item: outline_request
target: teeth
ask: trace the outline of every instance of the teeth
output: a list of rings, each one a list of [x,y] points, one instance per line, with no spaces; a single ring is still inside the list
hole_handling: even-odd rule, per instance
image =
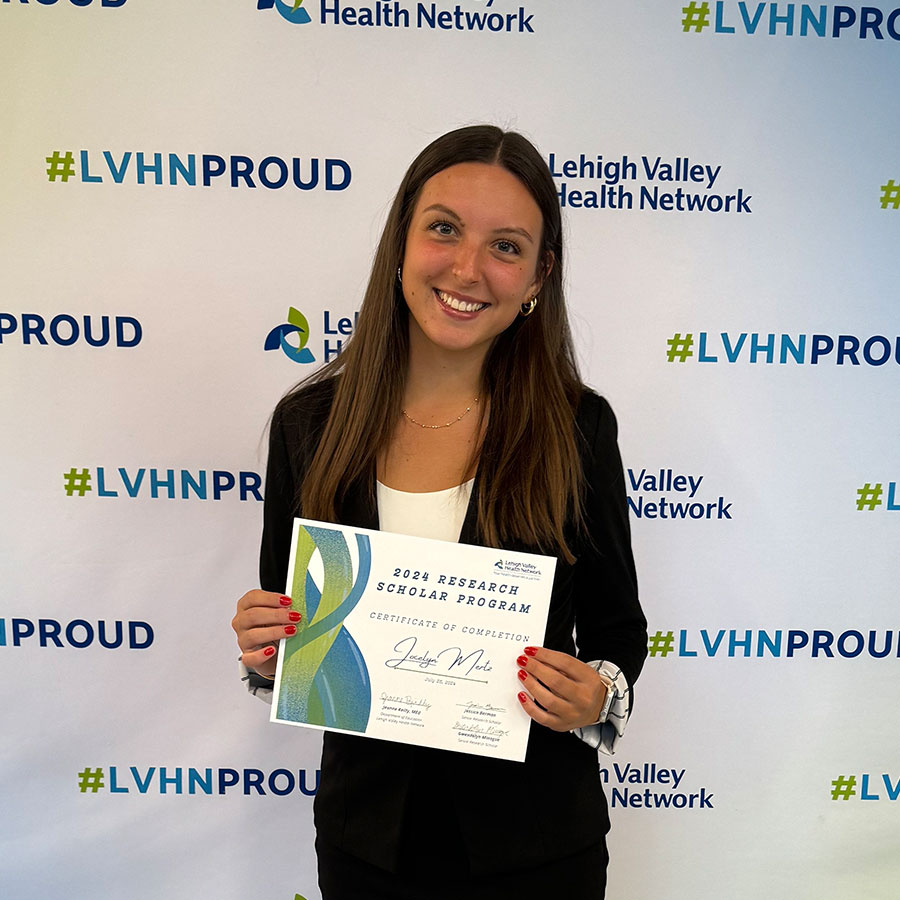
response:
[[[456,310],[466,312],[471,312],[478,311],[486,307],[489,304],[483,303],[473,303],[461,301],[454,297],[441,291],[437,291],[440,301]]]

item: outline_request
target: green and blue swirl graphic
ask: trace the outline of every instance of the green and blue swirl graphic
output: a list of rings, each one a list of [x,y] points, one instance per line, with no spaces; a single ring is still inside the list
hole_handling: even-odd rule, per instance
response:
[[[257,6],[257,10],[270,9],[274,6],[285,19],[294,24],[306,24],[310,22],[311,18],[308,12],[301,7],[303,0],[293,0],[289,3],[282,0],[258,0]]]
[[[292,608],[301,613],[305,627],[285,643],[277,713],[279,719],[360,732],[366,731],[371,706],[371,685],[365,661],[352,637],[344,626],[344,620],[358,602],[367,584],[371,566],[371,550],[368,536],[357,534],[358,570],[354,580],[350,553],[344,533],[333,529],[299,526],[292,591]],[[307,570],[314,552],[320,553],[324,573],[321,591]]]
[[[315,357],[306,345],[310,336],[309,324],[304,314],[294,307],[289,307],[288,322],[277,326],[269,332],[265,340],[264,347],[265,351],[280,349],[293,361],[299,363],[310,363],[315,362]],[[286,339],[287,334],[297,334],[299,343],[297,347],[292,346]]]

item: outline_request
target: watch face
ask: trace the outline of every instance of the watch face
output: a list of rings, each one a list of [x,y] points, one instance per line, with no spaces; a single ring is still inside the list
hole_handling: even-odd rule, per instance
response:
[[[606,694],[602,708],[597,722],[605,722],[614,698],[614,691],[613,684],[601,675],[601,679],[606,687]]]

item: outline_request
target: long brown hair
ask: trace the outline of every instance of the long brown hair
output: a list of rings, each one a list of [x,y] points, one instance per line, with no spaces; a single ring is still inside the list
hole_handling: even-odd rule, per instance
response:
[[[479,539],[493,547],[511,542],[560,554],[570,563],[574,558],[565,535],[566,523],[581,524],[582,475],[575,435],[575,413],[581,389],[566,310],[563,288],[563,245],[560,209],[555,186],[547,165],[532,144],[519,134],[485,124],[453,130],[428,145],[410,165],[395,197],[382,234],[354,334],[339,356],[297,387],[338,376],[329,418],[300,489],[304,516],[333,522],[350,486],[359,481],[373,492],[376,457],[387,444],[399,420],[408,364],[408,311],[397,276],[413,212],[423,185],[436,173],[462,162],[498,164],[516,176],[529,191],[543,214],[543,229],[539,260],[553,260],[532,315],[518,318],[495,341],[485,358],[482,393],[490,402],[489,420],[477,456],[478,469],[477,518]]]

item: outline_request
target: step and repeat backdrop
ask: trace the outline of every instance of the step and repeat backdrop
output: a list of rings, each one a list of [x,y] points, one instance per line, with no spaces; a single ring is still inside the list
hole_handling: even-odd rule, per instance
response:
[[[0,893],[9,898],[317,898],[311,812],[321,751],[317,734],[267,723],[269,710],[240,684],[231,619],[237,597],[256,585],[267,419],[278,398],[350,339],[379,231],[406,164],[437,134],[483,120],[526,133],[543,152],[556,180],[568,234],[567,286],[584,376],[616,409],[650,647],[632,721],[617,756],[599,760],[612,811],[610,898],[896,898],[900,879],[900,621],[897,592],[900,563],[900,115],[900,7],[717,0],[457,0],[348,3],[343,0],[2,0],[0,11],[0,678],[4,725],[0,734]]]

